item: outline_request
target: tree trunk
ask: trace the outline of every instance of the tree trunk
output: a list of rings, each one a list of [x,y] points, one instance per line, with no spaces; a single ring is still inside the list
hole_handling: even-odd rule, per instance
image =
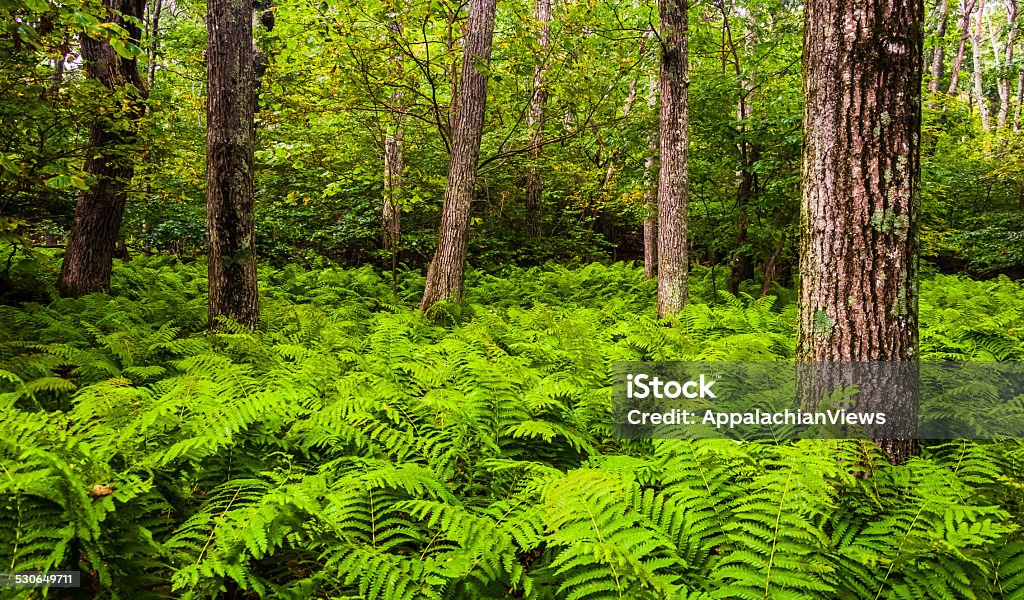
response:
[[[151,15],[149,27],[148,54],[147,52],[148,64],[147,66],[148,76],[147,80],[151,90],[154,84],[157,67],[157,59],[159,52],[159,42],[160,40],[159,25],[162,8],[162,0],[154,0]]]
[[[982,26],[985,8],[985,0],[980,0],[977,22],[972,39],[973,73],[974,96],[979,108],[983,131],[987,133],[991,130],[990,117],[984,91],[983,70]]]
[[[496,8],[496,0],[470,0],[459,89],[456,97],[451,138],[451,152],[439,238],[438,247],[428,270],[425,291],[419,308],[424,311],[440,301],[461,299],[468,244],[468,230],[486,106],[487,76],[478,66],[485,66],[490,58]]]
[[[944,52],[945,49],[943,41],[947,31],[948,15],[948,0],[942,0],[938,10],[939,13],[936,31],[936,46],[932,57],[929,90],[933,93],[938,93],[941,79],[943,74],[944,61],[945,57]]]
[[[1018,85],[1014,120],[1013,131],[1016,132],[1021,132],[1022,117],[1022,113],[1024,113],[1024,69],[1021,70],[1018,76]]]
[[[98,80],[109,92],[110,113],[98,116],[91,127],[84,169],[96,182],[79,196],[57,286],[63,296],[75,297],[109,288],[113,255],[120,229],[127,197],[127,187],[133,177],[138,123],[143,113],[147,89],[140,77],[136,60],[121,57],[107,41],[96,40],[83,34],[81,38],[81,50],[88,77]],[[143,17],[144,0],[106,0],[104,5],[109,19],[127,30],[130,42],[140,44],[141,31],[137,23]],[[121,110],[122,93],[127,100],[126,110]],[[122,116],[115,118],[112,114],[120,110]]]
[[[756,144],[743,142],[741,152],[741,159],[742,163],[737,194],[737,233],[734,243],[734,255],[730,267],[730,275],[728,283],[728,291],[735,296],[739,294],[739,287],[742,282],[754,278],[754,266],[749,252],[743,248],[748,242],[749,217],[748,210],[749,205],[756,193],[756,175],[753,171],[753,165],[759,158],[759,150]]]
[[[760,158],[760,144],[756,141],[746,139],[747,127],[746,122],[752,114],[751,106],[754,96],[754,79],[757,70],[753,69],[744,74],[730,31],[729,35],[734,61],[734,68],[740,84],[740,90],[736,113],[739,124],[738,129],[741,138],[737,147],[740,159],[740,167],[737,185],[737,233],[734,243],[734,249],[727,290],[736,297],[739,293],[739,289],[741,282],[754,278],[754,265],[750,252],[743,247],[748,243],[749,214],[747,209],[758,193],[758,183],[755,165]],[[755,42],[754,29],[749,22],[744,38],[746,50],[751,50]],[[729,16],[724,15],[727,24]]]
[[[963,62],[967,40],[970,34],[970,17],[976,4],[976,0],[961,0],[961,34],[957,53],[951,73],[951,81],[947,93],[954,96],[958,85],[959,75],[963,68]]]
[[[207,228],[209,263],[209,326],[215,329],[219,317],[227,317],[251,329],[259,325],[259,311],[253,214],[254,126],[255,95],[252,2],[244,0],[208,0],[207,16],[209,45],[207,51],[208,87],[207,112]]]
[[[402,184],[402,176],[404,169],[404,133],[402,125],[402,117],[400,113],[394,113],[392,120],[394,129],[385,135],[384,146],[384,195],[382,215],[382,223],[384,246],[391,253],[393,263],[397,253],[401,232],[398,199]],[[401,92],[394,92],[391,97],[392,104],[400,102]]]
[[[775,281],[777,274],[778,261],[784,249],[787,238],[786,229],[783,229],[779,239],[772,253],[764,263],[763,268],[764,279],[762,289],[760,294],[760,298],[766,297],[771,289],[771,284]]]
[[[527,116],[527,125],[530,132],[530,164],[527,169],[525,190],[526,194],[525,206],[527,234],[535,240],[542,238],[542,184],[538,169],[538,164],[542,155],[541,143],[543,138],[544,120],[544,110],[548,95],[545,74],[551,38],[551,0],[536,0],[536,17],[540,25],[539,45],[542,53],[541,63],[534,67],[533,82],[533,92]]]
[[[1015,45],[1017,12],[1018,5],[1017,0],[1006,0],[1008,30],[1002,54],[1003,60],[998,86],[1000,99],[1000,105],[997,117],[997,124],[1000,129],[1004,129],[1009,125],[1010,105],[1013,90],[1010,75],[1013,66]]]
[[[382,212],[382,229],[384,246],[390,255],[392,274],[393,293],[397,293],[397,257],[401,234],[399,196],[401,191],[404,162],[403,91],[396,89],[390,94],[389,107],[390,122],[385,125],[384,146],[384,188]],[[392,76],[398,81],[402,75],[401,60],[396,50],[391,57],[391,66]],[[395,20],[388,23],[389,30],[396,39],[392,42],[397,45],[403,29],[401,21]],[[400,7],[393,7],[397,15]]]
[[[643,194],[644,204],[643,237],[643,275],[646,280],[652,280],[657,273],[657,179],[657,171],[654,164],[654,157],[657,153],[658,140],[656,130],[647,141],[647,156],[643,164]],[[657,104],[657,78],[651,78],[650,85],[647,89],[647,104],[652,110]]]
[[[916,361],[918,357],[917,263],[918,237],[920,103],[924,12],[922,0],[812,0],[806,5],[804,54],[805,142],[801,224],[798,361],[813,363],[849,361]],[[917,448],[910,438],[879,440],[894,462],[903,462]],[[886,394],[894,391],[883,386],[859,392],[871,404],[908,396]]]
[[[688,295],[687,229],[688,225],[688,75],[687,0],[663,0],[658,4],[661,24],[660,109],[659,135],[660,139],[660,160],[658,194],[658,317],[678,314],[685,307]]]

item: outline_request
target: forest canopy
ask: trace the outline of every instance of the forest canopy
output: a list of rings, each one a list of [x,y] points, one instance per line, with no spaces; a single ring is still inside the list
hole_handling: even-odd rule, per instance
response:
[[[255,231],[259,260],[278,265],[322,256],[344,265],[391,265],[381,220],[388,197],[402,218],[396,249],[398,264],[423,268],[435,252],[452,135],[451,110],[459,79],[468,6],[460,2],[312,2],[281,0],[255,12],[254,45],[262,61],[255,115]],[[553,2],[546,27],[537,19],[533,2],[502,1],[497,5],[468,248],[473,265],[539,264],[546,260],[642,260],[646,192],[657,182],[658,70],[657,6],[644,2]],[[113,23],[101,3],[4,2],[2,60],[0,212],[7,255],[18,236],[37,244],[61,245],[70,228],[78,194],[93,183],[84,168],[91,122],[97,116],[124,121],[128,91],[106,93],[85,72],[80,44],[83,39],[109,40],[119,56],[135,58],[146,98],[129,153],[134,167],[119,237],[129,254],[171,252],[186,257],[205,253],[206,24],[202,2],[150,0],[138,36]],[[781,285],[791,283],[797,259],[802,115],[801,57],[803,22],[800,3],[783,1],[693,2],[689,9],[690,257],[699,264],[738,267],[740,281],[762,279],[766,263]],[[1024,269],[1019,223],[1024,191],[1020,129],[1020,39],[1011,2],[967,2],[968,18],[957,1],[928,2],[924,51],[926,68],[921,149],[921,257],[940,270],[985,277]],[[397,136],[401,141],[401,180],[389,188],[385,172],[386,146]],[[542,73],[543,119],[532,116]],[[527,205],[532,184],[540,188],[539,204]]]

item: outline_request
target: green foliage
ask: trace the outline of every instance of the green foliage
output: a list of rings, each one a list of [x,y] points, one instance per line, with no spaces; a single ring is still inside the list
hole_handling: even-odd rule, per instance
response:
[[[412,309],[423,287],[422,275],[401,272],[395,299],[389,279],[369,269],[263,270],[263,331],[205,332],[204,264],[145,257],[115,268],[113,295],[0,307],[0,562],[14,570],[82,570],[88,598],[166,597],[211,598],[233,593],[266,598],[534,598],[547,600],[617,598],[1010,598],[1024,594],[1024,545],[1018,525],[1024,512],[1024,447],[1019,442],[926,444],[922,457],[892,468],[873,444],[847,440],[745,445],[723,440],[624,442],[610,436],[609,362],[620,360],[788,359],[795,335],[793,307],[767,298],[697,298],[670,329],[654,320],[651,284],[631,265],[509,269],[501,276],[473,272],[457,319],[427,319]],[[922,350],[926,358],[1021,360],[1024,338],[1018,330],[1024,294],[1016,283],[940,277],[922,284]]]

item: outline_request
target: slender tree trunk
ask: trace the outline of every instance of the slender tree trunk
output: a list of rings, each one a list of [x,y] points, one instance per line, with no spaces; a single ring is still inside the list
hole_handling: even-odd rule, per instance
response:
[[[87,76],[98,81],[109,91],[110,113],[98,116],[91,127],[84,171],[95,178],[95,183],[79,196],[57,286],[63,296],[75,297],[107,289],[110,284],[113,257],[127,198],[127,187],[133,177],[138,121],[143,113],[147,89],[140,77],[136,60],[119,56],[108,42],[93,39],[83,34],[81,38],[81,48],[86,67]],[[104,5],[108,19],[126,29],[131,42],[138,45],[142,36],[138,23],[144,12],[144,0],[106,0]],[[113,117],[125,98],[128,102],[120,117]]]
[[[1022,113],[1024,113],[1024,69],[1021,69],[1018,77],[1016,105],[1015,112],[1013,130],[1015,132],[1021,132],[1022,117]]]
[[[384,145],[384,196],[382,214],[382,224],[384,245],[391,255],[393,270],[397,265],[395,264],[401,234],[399,200],[399,195],[401,190],[404,167],[404,140],[403,119],[401,113],[396,111],[392,113],[392,123],[389,131],[385,134]],[[397,105],[401,102],[402,92],[394,91],[391,96],[391,102],[393,106]]]
[[[954,96],[958,85],[959,75],[963,68],[963,63],[966,45],[966,43],[970,35],[970,28],[971,22],[970,17],[976,5],[976,0],[961,0],[961,15],[960,28],[961,34],[957,52],[951,74],[951,81],[947,93]]]
[[[753,165],[759,158],[759,149],[755,143],[743,142],[741,150],[741,168],[737,193],[737,233],[734,243],[734,257],[730,266],[730,275],[728,283],[728,291],[734,295],[738,295],[740,284],[744,281],[754,278],[754,267],[749,251],[744,248],[748,241],[749,217],[749,205],[756,194],[756,175],[753,170]]]
[[[48,91],[50,95],[55,95],[59,92],[64,80],[67,56],[70,51],[69,46],[70,37],[66,33],[59,49],[59,55],[55,57],[53,66],[54,72],[51,86]]]
[[[734,254],[730,268],[730,276],[728,282],[728,289],[731,294],[738,295],[741,282],[754,278],[754,265],[750,252],[744,248],[748,242],[749,215],[748,208],[758,192],[758,184],[755,164],[760,158],[760,143],[746,138],[747,127],[746,122],[752,114],[751,107],[754,96],[754,79],[757,70],[744,73],[730,30],[729,36],[734,62],[734,68],[740,84],[740,90],[736,113],[741,139],[737,147],[740,158],[740,168],[737,184],[737,234],[734,243]],[[745,48],[750,50],[755,43],[754,28],[748,25],[744,38]],[[740,13],[749,17],[745,10]],[[728,15],[723,15],[727,23]]]
[[[540,25],[539,45],[542,53],[542,62],[534,67],[533,82],[533,93],[527,116],[527,125],[530,131],[530,157],[531,163],[527,169],[525,190],[526,194],[525,206],[527,234],[534,239],[540,239],[542,235],[542,183],[538,168],[542,153],[541,145],[543,137],[545,104],[548,96],[545,73],[551,39],[551,0],[536,0],[535,7],[536,17]]]
[[[259,310],[253,213],[254,135],[255,88],[253,34],[253,5],[251,0],[208,0],[207,19],[209,46],[207,52],[208,86],[207,111],[207,230],[209,263],[209,326],[215,329],[219,317],[226,317],[253,329],[259,324]]]
[[[643,180],[645,212],[645,218],[643,224],[644,246],[644,269],[645,279],[649,280],[655,277],[657,273],[658,253],[657,183],[657,166],[655,158],[659,148],[659,141],[657,132],[650,136],[648,143],[648,150],[644,165]],[[658,80],[653,78],[649,85],[648,104],[652,108],[658,105]]]
[[[946,34],[948,21],[948,0],[941,0],[936,30],[936,46],[933,52],[929,85],[929,90],[933,93],[938,93],[943,73],[945,54],[944,38]]]
[[[1002,54],[1003,62],[998,86],[1000,99],[1000,105],[997,117],[997,124],[1000,129],[1004,129],[1009,125],[1010,105],[1013,91],[1010,73],[1013,66],[1015,45],[1017,12],[1018,5],[1017,0],[1006,0],[1007,16],[1009,30],[1008,30]],[[996,53],[997,59],[1000,53]]]
[[[147,69],[148,71],[148,83],[151,90],[155,81],[155,77],[157,68],[157,60],[159,53],[160,32],[159,28],[160,18],[162,10],[162,0],[153,0],[153,6],[151,10],[151,15],[149,27],[149,44],[147,57],[148,61]]]
[[[424,311],[440,301],[461,299],[468,243],[469,223],[486,106],[487,76],[477,67],[486,65],[490,58],[496,8],[496,0],[471,0],[470,4],[459,88],[455,103],[451,140],[451,151],[438,246],[428,271],[425,291],[419,308]]]
[[[787,238],[786,229],[783,229],[779,239],[771,255],[765,262],[763,269],[764,279],[760,297],[763,298],[767,296],[771,288],[771,284],[775,281],[777,273],[778,262],[784,248]]]
[[[805,143],[801,222],[798,360],[809,364],[851,361],[917,361],[918,353],[917,267],[923,24],[923,0],[809,0],[805,12],[804,72],[805,108]],[[902,462],[916,450],[912,439],[880,439],[879,443],[895,462]],[[895,390],[881,384],[873,389],[861,389],[861,397],[874,404],[906,400],[912,406],[914,397],[888,395]],[[895,391],[913,394],[913,390],[898,387]]]
[[[687,257],[688,231],[688,77],[687,0],[660,0],[659,7],[661,27],[660,106],[660,160],[658,194],[658,317],[678,314],[685,307],[688,295],[688,261]]]
[[[982,30],[985,8],[985,0],[980,0],[976,26],[972,38],[973,72],[973,81],[975,101],[977,102],[981,119],[983,131],[987,133],[991,130],[990,115],[984,91],[983,73],[984,67],[983,63]]]
[[[396,88],[390,95],[390,122],[385,125],[384,148],[384,188],[382,214],[382,229],[384,246],[390,255],[392,275],[393,294],[397,294],[397,262],[401,231],[399,197],[401,192],[404,161],[403,92]],[[391,57],[392,76],[397,80],[402,76],[400,59],[397,50]],[[403,28],[401,21],[395,20],[388,24],[389,29],[395,38],[394,42],[397,46]],[[392,7],[397,14],[400,7]]]

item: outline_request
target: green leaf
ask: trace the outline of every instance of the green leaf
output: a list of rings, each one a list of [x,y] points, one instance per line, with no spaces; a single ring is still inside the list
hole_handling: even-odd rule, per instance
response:
[[[88,190],[88,186],[83,178],[73,175],[63,174],[51,178],[46,181],[47,186],[55,189],[64,190],[72,187],[84,191]]]
[[[132,60],[136,59],[141,53],[141,49],[136,45],[122,40],[112,36],[109,41],[110,44],[117,54],[127,59]]]
[[[16,163],[15,163],[8,157],[0,152],[0,167],[9,172],[16,175],[20,173],[20,170]]]

